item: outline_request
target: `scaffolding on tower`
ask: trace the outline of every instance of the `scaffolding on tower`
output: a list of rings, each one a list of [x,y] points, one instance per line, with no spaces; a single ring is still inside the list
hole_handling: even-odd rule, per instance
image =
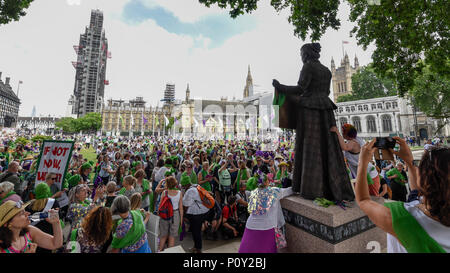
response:
[[[75,69],[77,69],[81,64],[81,62],[71,62]]]

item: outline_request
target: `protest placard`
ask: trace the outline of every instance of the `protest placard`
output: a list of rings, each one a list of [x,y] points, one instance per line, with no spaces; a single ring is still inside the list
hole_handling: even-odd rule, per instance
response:
[[[65,176],[70,160],[74,144],[74,141],[61,141],[45,140],[41,147],[41,151],[38,162],[37,175],[36,174],[35,186],[45,181],[47,173],[51,172],[56,174],[56,180],[55,182],[59,189],[61,189],[62,182],[64,181]]]

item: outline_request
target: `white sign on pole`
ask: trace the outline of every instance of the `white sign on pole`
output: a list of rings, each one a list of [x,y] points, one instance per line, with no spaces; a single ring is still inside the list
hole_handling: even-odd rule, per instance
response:
[[[74,142],[68,141],[44,141],[43,146],[42,144],[41,152],[38,163],[37,176],[36,174],[35,186],[45,181],[47,173],[51,172],[56,174],[56,179],[55,184],[61,189],[62,182],[64,181],[65,174],[69,163],[73,148]]]

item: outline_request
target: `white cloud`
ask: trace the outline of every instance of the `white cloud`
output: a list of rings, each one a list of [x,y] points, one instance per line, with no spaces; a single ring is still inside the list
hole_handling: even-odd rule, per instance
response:
[[[197,0],[141,0],[149,7],[161,6],[172,12],[177,17],[183,22],[194,22],[204,16],[209,15],[222,14],[227,13],[227,11],[218,7],[214,5],[209,8],[202,4]]]
[[[19,22],[14,22],[0,28],[0,69],[3,73],[3,81],[6,76],[10,77],[15,91],[19,79],[25,83],[20,86],[20,97],[22,101],[19,116],[30,116],[34,104],[39,114],[64,115],[69,97],[73,92],[75,72],[70,62],[77,60],[72,46],[78,44],[79,36],[89,23],[91,9],[101,8],[105,15],[104,26],[113,58],[108,60],[107,69],[107,78],[111,84],[105,88],[105,99],[113,98],[131,99],[140,94],[154,107],[163,96],[166,82],[176,83],[176,98],[184,99],[186,86],[190,83],[191,97],[218,99],[222,96],[241,98],[245,84],[248,64],[250,65],[256,91],[272,91],[271,81],[274,77],[284,84],[296,84],[302,66],[299,54],[300,47],[304,42],[293,36],[293,27],[287,22],[288,10],[278,14],[266,1],[260,4],[257,11],[252,14],[258,23],[254,30],[234,36],[218,48],[208,49],[209,39],[201,36],[194,38],[190,36],[171,34],[151,20],[131,26],[121,21],[122,8],[129,0],[90,0],[78,5],[69,6],[66,1],[34,1],[27,13]],[[369,64],[371,51],[365,53],[348,34],[352,25],[344,21],[341,31],[328,30],[321,41],[322,47],[321,63],[329,67],[332,55],[338,66],[342,55],[342,39],[351,42],[345,47],[352,62],[356,52],[361,65]],[[204,15],[227,11],[216,8],[208,9],[195,0],[153,0],[174,12],[181,20],[193,22]],[[339,13],[348,13],[348,8],[343,7]]]

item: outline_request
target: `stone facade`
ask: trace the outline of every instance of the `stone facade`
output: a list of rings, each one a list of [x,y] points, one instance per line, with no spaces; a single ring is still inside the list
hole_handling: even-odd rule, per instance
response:
[[[355,55],[354,63],[354,67],[351,66],[347,52],[341,62],[340,67],[336,68],[335,63],[332,57],[331,64],[332,79],[333,91],[333,96],[335,103],[339,96],[351,94],[352,90],[352,82],[351,78],[354,73],[356,73],[359,68],[359,62],[357,57]]]
[[[12,89],[10,85],[10,79],[11,78],[7,77],[5,83],[1,79],[2,72],[0,72],[0,127],[15,127],[18,119],[18,115],[20,103],[20,99],[17,96]]]
[[[345,123],[349,123],[355,126],[358,131],[358,136],[366,139],[370,139],[374,137],[383,137],[393,135],[416,136],[415,129],[414,109],[406,99],[395,96],[386,97],[371,99],[337,103],[338,108],[335,112],[336,122],[339,128]],[[416,111],[417,121],[417,135],[420,135],[421,139],[427,139],[433,137],[440,121],[426,117],[424,113]],[[445,132],[440,133],[445,134]]]
[[[121,133],[128,133],[130,132],[147,134],[152,133],[157,133],[164,134],[164,114],[168,118],[170,118],[171,109],[174,105],[168,104],[162,107],[146,107],[146,103],[141,96],[136,98],[137,99],[126,101],[109,99],[107,105],[103,106],[102,117],[102,131],[112,133],[113,135]]]

